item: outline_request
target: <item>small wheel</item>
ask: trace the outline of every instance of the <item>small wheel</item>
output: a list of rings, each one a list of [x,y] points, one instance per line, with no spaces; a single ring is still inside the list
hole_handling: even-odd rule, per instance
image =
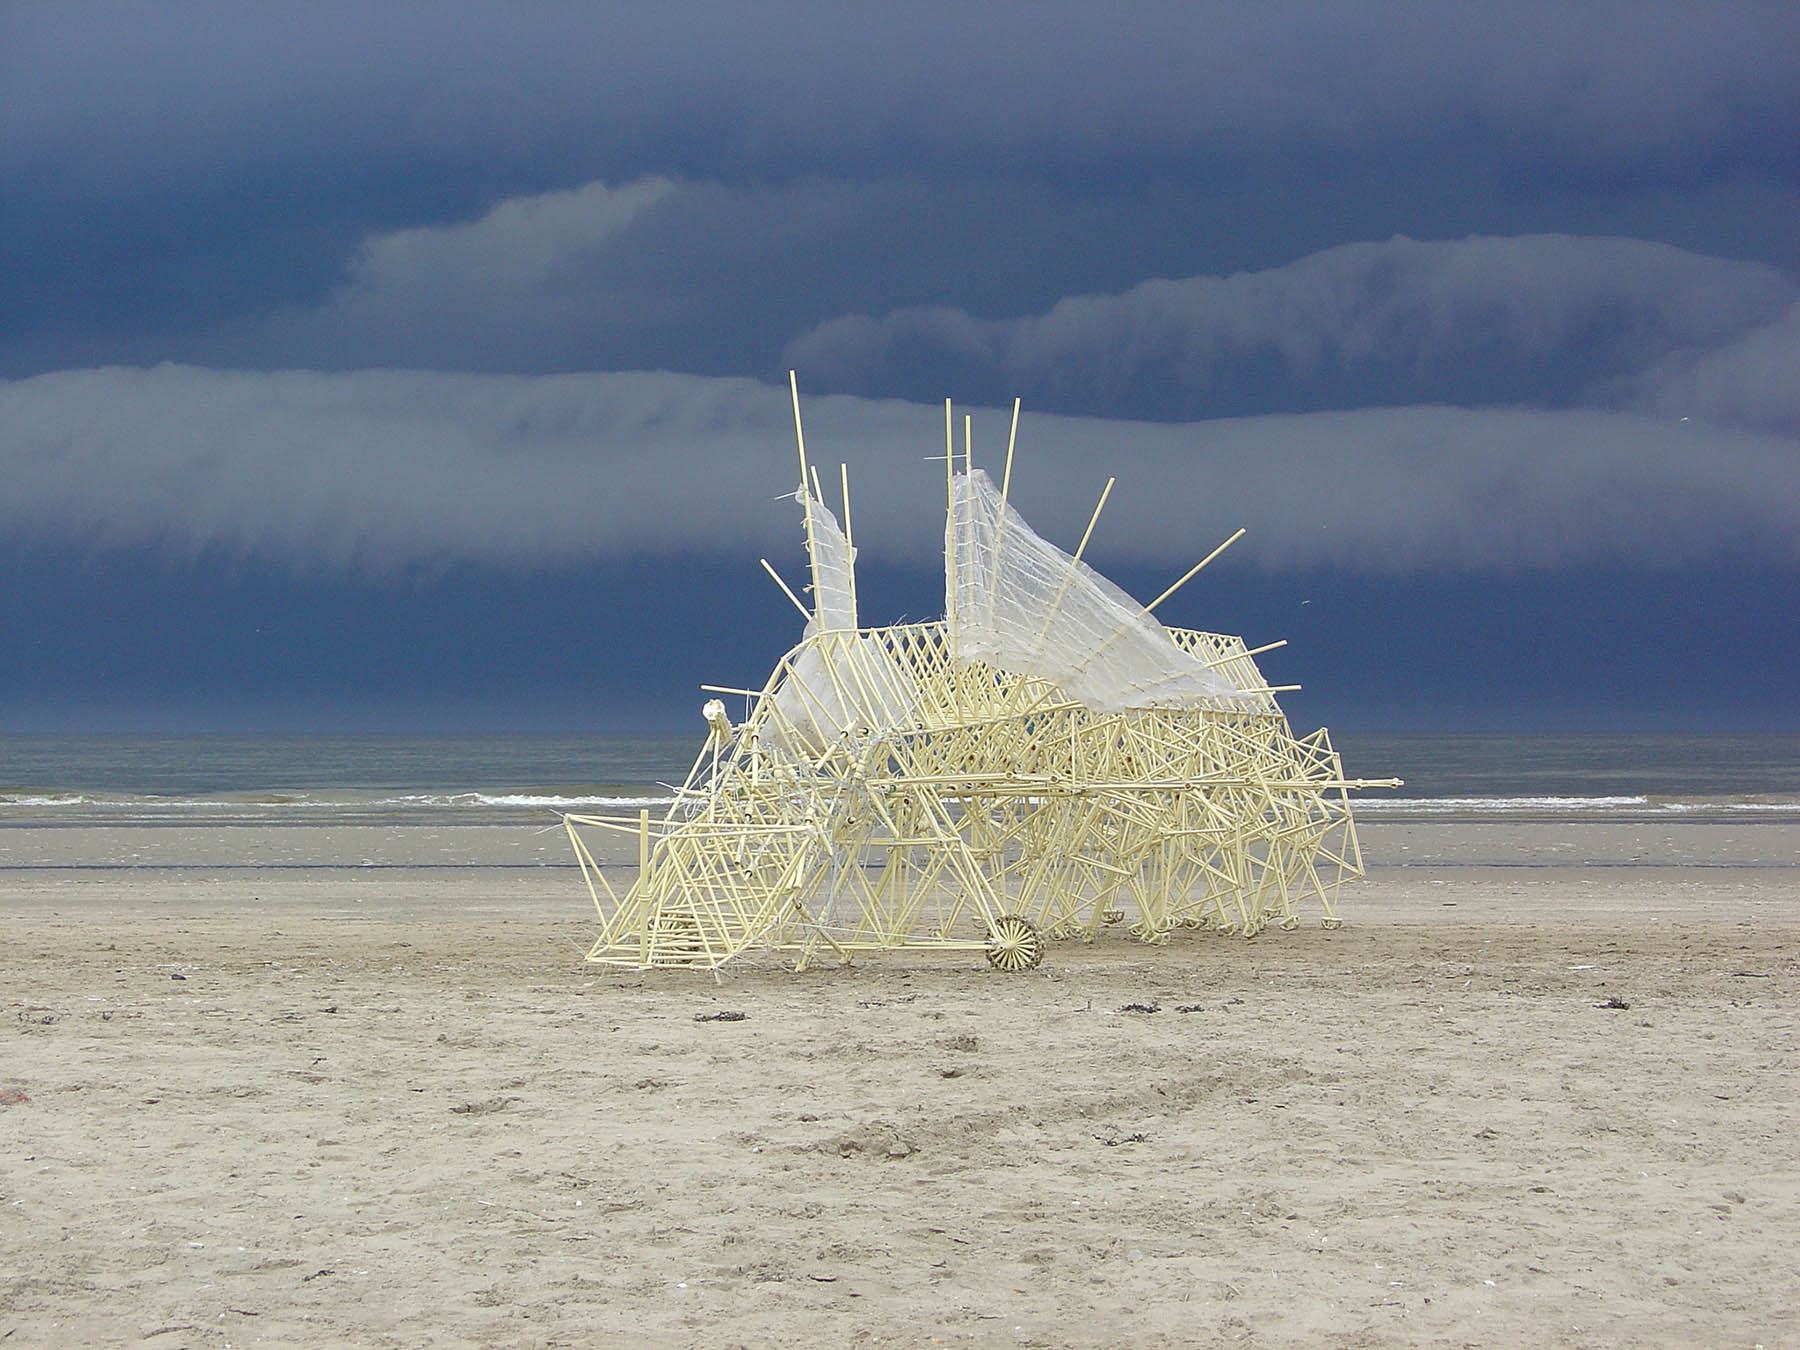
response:
[[[1102,922],[1108,926],[1115,925],[1123,921],[1125,914],[1123,909],[1114,907],[1103,910],[1101,914]]]
[[[1040,965],[1043,955],[1043,939],[1037,927],[1025,918],[1006,914],[996,920],[990,932],[986,949],[986,955],[990,965],[997,970],[1010,973],[1033,969]]]

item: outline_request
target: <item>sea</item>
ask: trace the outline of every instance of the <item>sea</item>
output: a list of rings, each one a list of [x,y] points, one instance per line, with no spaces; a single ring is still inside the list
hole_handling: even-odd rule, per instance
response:
[[[548,818],[563,812],[630,812],[667,805],[695,759],[701,736],[589,734],[392,737],[0,735],[0,823],[169,823],[207,819],[363,820],[485,823]],[[1527,734],[1343,733],[1333,737],[1350,777],[1404,779],[1402,788],[1357,792],[1356,811],[1366,818],[1718,818],[1800,821],[1800,734]]]

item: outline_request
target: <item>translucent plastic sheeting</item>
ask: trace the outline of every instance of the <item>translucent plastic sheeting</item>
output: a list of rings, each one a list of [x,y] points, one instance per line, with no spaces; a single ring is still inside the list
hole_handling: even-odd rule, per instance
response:
[[[880,641],[858,634],[853,568],[854,552],[832,513],[815,496],[810,503],[815,616],[806,627],[806,637],[774,698],[793,750],[816,754],[827,746],[907,724],[916,703],[917,691],[912,675],[900,667]]]
[[[854,581],[854,552],[834,516],[817,497],[810,499],[812,584],[815,617],[813,621],[819,631],[855,630],[858,626]]]
[[[946,602],[955,656],[982,661],[1004,671],[1043,678],[1092,710],[1108,713],[1147,707],[1190,707],[1243,697],[1231,682],[1176,646],[1165,629],[1139,603],[1094,570],[1038,536],[1007,503],[985,473],[977,469],[955,479],[946,545]]]
[[[918,698],[915,680],[877,639],[839,630],[814,634],[809,624],[809,640],[798,649],[774,697],[788,749],[815,754],[831,744],[855,744],[876,733],[910,725]]]

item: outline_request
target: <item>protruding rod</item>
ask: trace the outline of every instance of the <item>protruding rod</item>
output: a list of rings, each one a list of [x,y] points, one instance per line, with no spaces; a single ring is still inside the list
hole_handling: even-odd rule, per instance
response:
[[[1109,476],[1075,552],[1072,556],[1064,578],[1035,640],[1038,645],[1043,642],[1078,571],[1080,561],[1116,480]]]
[[[1245,652],[1227,652],[1221,657],[1214,657],[1209,661],[1200,662],[1211,671],[1216,666],[1227,666],[1240,657],[1259,657],[1265,652],[1274,652],[1274,648],[1287,645],[1286,637],[1279,637],[1272,643],[1265,643],[1260,646],[1254,646]]]
[[[851,620],[851,628],[857,628],[860,624],[857,607],[856,584],[855,551],[848,480],[847,464],[840,463],[840,478],[843,513],[843,530],[849,557],[848,561]]]
[[[1240,527],[1235,533],[1221,543],[1160,595],[1144,607],[1146,613],[1154,611],[1156,607],[1171,596],[1247,532],[1245,528]]]
[[[972,415],[965,414],[964,423],[964,433],[965,473],[972,473],[973,469],[972,456]]]
[[[815,599],[818,594],[818,575],[815,551],[808,466],[797,386],[797,372],[790,369],[790,386],[800,472],[799,477],[800,493],[802,500],[807,552]]]
[[[1207,668],[1216,668],[1241,658],[1252,657],[1286,646],[1288,639],[1280,639],[1242,652],[1228,653],[1203,663]]]
[[[1144,607],[1144,614],[1148,617],[1153,609],[1165,600],[1206,566],[1247,531],[1241,527],[1211,552],[1157,598]],[[1132,624],[1126,623],[1116,628],[1106,640],[1091,650],[1075,668],[1075,673],[1079,673],[1108,651],[1132,629]]]
[[[1074,561],[1079,561],[1083,554],[1116,480],[1109,476],[1073,557]]]
[[[747,698],[762,698],[767,697],[767,692],[762,690],[753,690],[741,687],[723,686],[707,683],[703,683],[698,686],[701,691],[737,695],[741,695]]]
[[[1015,398],[1012,414],[1006,455],[1004,465],[1001,492],[1002,502],[1006,501],[1009,495],[1015,447],[1021,407],[1021,399]]]
[[[762,566],[800,612],[804,618],[810,622],[815,615],[803,604],[766,558],[759,559]]]

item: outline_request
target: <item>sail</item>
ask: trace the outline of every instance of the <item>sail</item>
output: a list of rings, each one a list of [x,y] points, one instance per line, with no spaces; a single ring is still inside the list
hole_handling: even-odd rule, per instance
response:
[[[1189,707],[1241,699],[1236,686],[1194,656],[1178,648],[1162,625],[1129,595],[1082,562],[1044,540],[1006,503],[986,473],[976,470],[954,480],[946,545],[946,602],[955,656],[1053,682],[1069,697],[1100,713],[1150,707]]]
[[[830,510],[815,496],[810,501],[813,584],[814,621],[808,631],[855,630],[858,626],[854,578],[854,551]]]
[[[858,633],[854,569],[855,553],[830,510],[815,497],[810,500],[814,615],[805,628],[808,641],[799,647],[774,698],[797,749],[816,754],[829,745],[852,742],[910,723],[917,699],[916,679],[898,664],[881,641]]]

